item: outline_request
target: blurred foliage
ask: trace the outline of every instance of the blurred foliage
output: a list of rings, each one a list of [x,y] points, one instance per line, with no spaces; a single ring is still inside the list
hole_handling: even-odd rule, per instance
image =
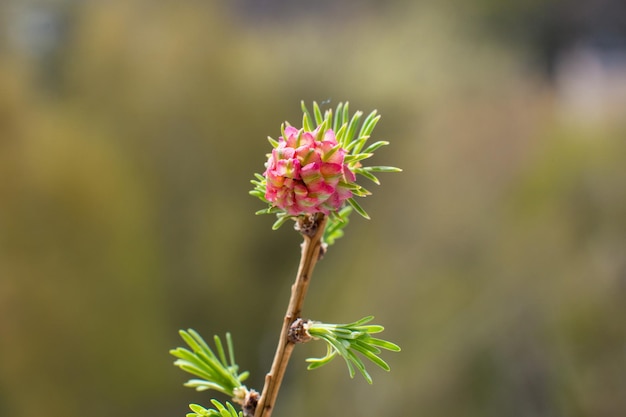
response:
[[[353,219],[345,235],[318,266],[305,309],[311,320],[338,321],[372,313],[404,352],[389,356],[390,374],[372,374],[375,384],[349,380],[341,363],[307,374],[304,357],[321,354],[308,344],[296,350],[275,415],[319,416],[335,408],[360,416],[623,416],[626,412],[626,304],[626,179],[624,122],[619,119],[590,124],[563,116],[557,95],[511,50],[475,27],[450,5],[375,3],[273,21],[210,2],[188,0],[180,2],[23,2],[2,3],[0,50],[0,406],[1,416],[32,417],[42,414],[74,416],[182,415],[198,395],[181,387],[184,377],[172,366],[167,351],[178,344],[177,329],[192,327],[204,334],[231,331],[237,340],[239,365],[251,371],[249,386],[259,389],[269,365],[299,253],[299,237],[287,227],[270,233],[272,219],[253,215],[259,203],[247,194],[252,173],[263,169],[268,135],[277,137],[282,121],[299,122],[299,101],[349,100],[354,108],[377,109],[382,116],[375,139],[389,140],[394,145],[380,151],[373,162],[403,167],[403,174],[387,176],[364,205],[373,220]],[[19,43],[26,15],[41,11],[60,18],[63,30],[43,33],[59,42]],[[215,312],[227,311],[234,301],[241,307],[214,322]]]

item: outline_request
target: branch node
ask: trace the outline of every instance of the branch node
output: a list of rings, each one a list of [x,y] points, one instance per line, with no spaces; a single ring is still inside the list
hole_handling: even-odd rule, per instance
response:
[[[248,391],[245,398],[243,405],[242,404],[243,413],[245,417],[253,417],[255,414],[257,406],[259,401],[260,395],[258,392],[252,389],[252,390]]]
[[[307,327],[308,329],[309,320],[305,320],[301,318],[298,318],[291,324],[288,333],[287,337],[289,342],[296,344],[301,343],[305,343],[311,340],[312,338],[308,332]]]
[[[296,230],[304,236],[311,238],[316,234],[321,223],[324,217],[324,213],[316,213],[299,216],[294,226],[295,230]]]

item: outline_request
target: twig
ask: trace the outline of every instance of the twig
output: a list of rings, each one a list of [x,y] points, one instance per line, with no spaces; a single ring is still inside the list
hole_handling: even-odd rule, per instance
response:
[[[271,368],[265,379],[265,384],[255,412],[255,417],[270,417],[292,352],[295,344],[288,339],[288,333],[291,325],[300,315],[313,270],[322,253],[322,238],[327,218],[320,213],[299,221],[297,226],[304,238],[297,276],[291,290],[291,296],[280,334],[277,348]]]

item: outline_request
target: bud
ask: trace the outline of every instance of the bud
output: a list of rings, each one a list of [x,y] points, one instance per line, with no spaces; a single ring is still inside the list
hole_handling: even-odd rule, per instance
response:
[[[273,149],[265,166],[266,189],[265,199],[273,205],[283,210],[289,215],[296,216],[321,212],[325,214],[341,209],[352,194],[348,184],[355,181],[355,175],[344,161],[347,152],[339,145],[332,128],[320,133],[321,126],[311,132],[289,126],[284,129],[284,136],[279,137],[278,146]]]
[[[255,173],[251,182],[255,187],[249,193],[267,204],[267,208],[255,212],[259,214],[276,214],[277,219],[272,228],[277,229],[288,220],[316,214],[328,217],[327,230],[324,239],[329,242],[341,236],[341,230],[347,223],[348,216],[352,209],[368,220],[368,214],[353,197],[366,197],[372,193],[356,182],[356,176],[360,175],[376,184],[380,183],[375,174],[381,172],[400,172],[398,168],[386,166],[362,166],[363,161],[373,156],[375,151],[389,142],[377,141],[366,146],[372,132],[380,118],[375,109],[362,121],[363,112],[358,111],[350,116],[348,103],[339,103],[334,111],[330,108],[323,113],[317,103],[313,102],[313,117],[302,101],[303,118],[302,129],[297,129],[286,122],[282,127],[282,136],[277,140],[267,137],[273,148],[268,157],[263,175]]]

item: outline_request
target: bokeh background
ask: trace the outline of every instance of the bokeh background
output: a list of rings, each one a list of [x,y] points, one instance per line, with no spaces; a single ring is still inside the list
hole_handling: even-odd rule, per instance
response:
[[[287,226],[273,233],[271,216],[253,216],[263,205],[247,194],[253,173],[262,171],[269,145],[265,136],[278,137],[281,122],[300,123],[300,101],[350,101],[352,110],[378,110],[383,116],[374,136],[392,143],[378,152],[373,163],[403,167],[402,174],[381,174],[383,185],[362,203],[373,220],[356,219],[317,268],[305,307],[307,317],[330,322],[348,322],[369,314],[386,327],[385,337],[403,346],[401,354],[386,354],[392,373],[371,368],[374,385],[358,377],[351,381],[340,359],[319,370],[306,372],[305,357],[324,353],[324,347],[312,343],[296,349],[274,416],[575,416],[616,417],[626,415],[626,6],[621,0],[467,1],[289,1],[285,0],[75,1],[4,0],[0,5],[0,417],[65,416],[183,416],[190,401],[207,405],[211,395],[182,387],[187,376],[173,366],[168,350],[182,344],[176,330],[192,326],[206,336],[232,331],[240,365],[253,373],[247,384],[259,390],[269,367],[299,255],[300,237]]]

